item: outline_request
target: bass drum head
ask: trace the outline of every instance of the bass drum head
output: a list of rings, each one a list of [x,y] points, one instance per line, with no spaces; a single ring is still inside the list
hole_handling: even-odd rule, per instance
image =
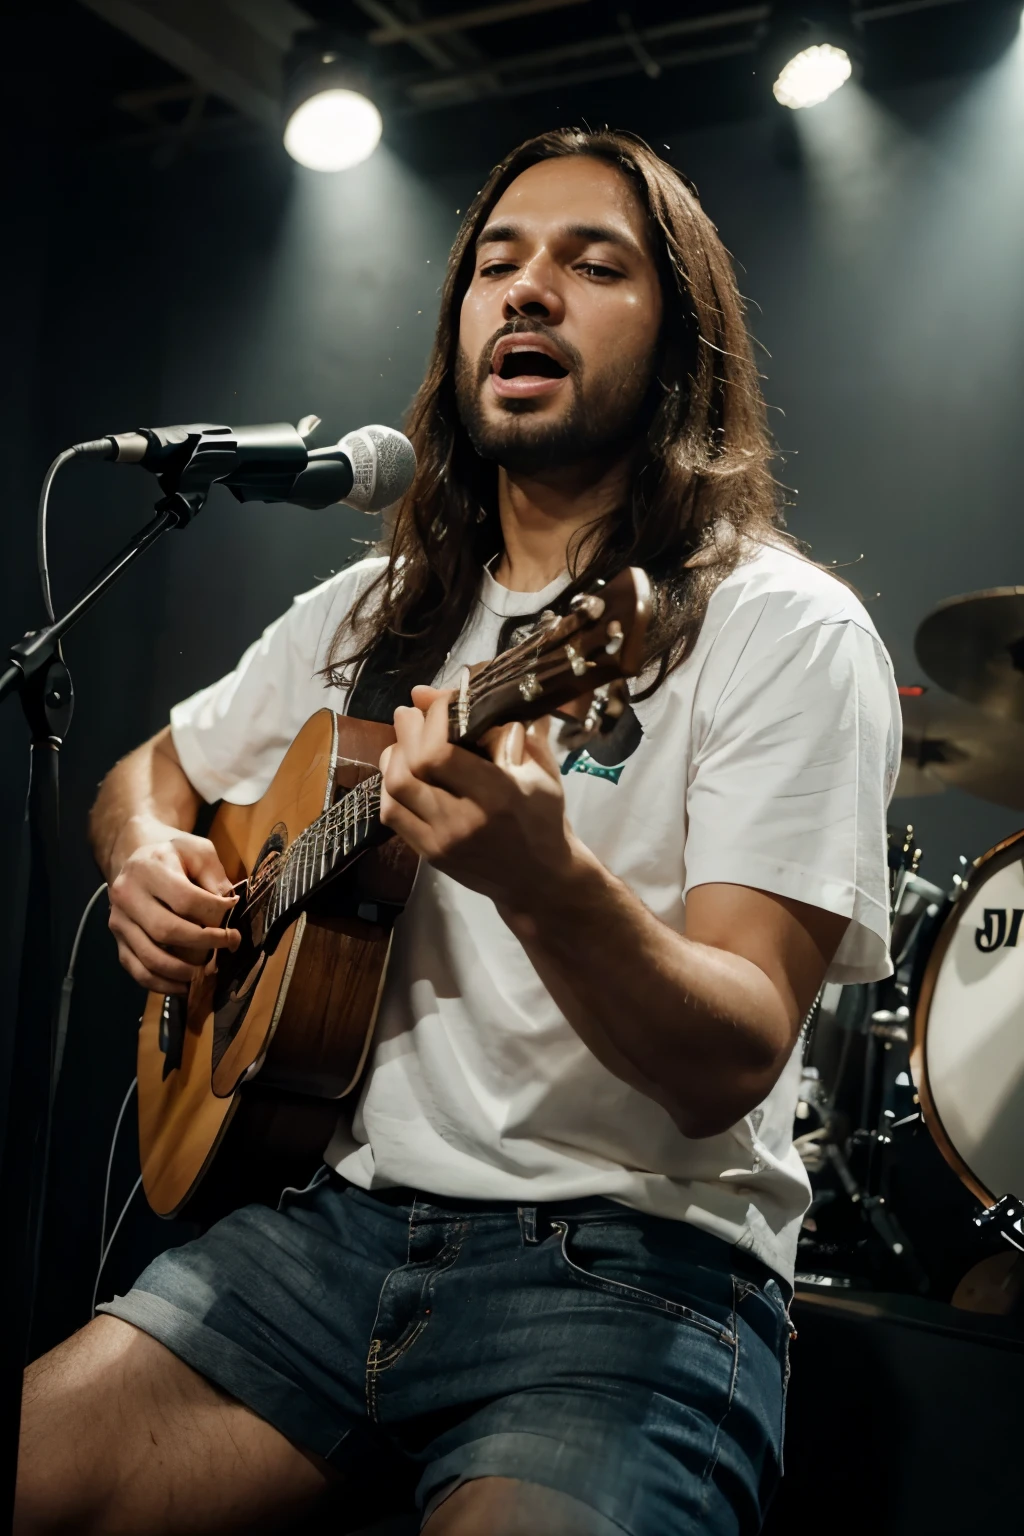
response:
[[[924,972],[915,1014],[914,1072],[926,1123],[943,1154],[974,1194],[988,1206],[1006,1194],[1024,1194],[1024,831],[994,849],[978,862],[963,892],[940,929]]]

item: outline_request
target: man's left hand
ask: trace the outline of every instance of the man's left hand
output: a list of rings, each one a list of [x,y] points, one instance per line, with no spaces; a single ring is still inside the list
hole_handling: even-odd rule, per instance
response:
[[[460,883],[493,899],[500,907],[525,915],[535,903],[539,886],[563,876],[572,861],[571,836],[565,818],[561,777],[548,740],[548,718],[525,727],[518,722],[492,730],[483,741],[488,758],[449,742],[449,691],[420,686],[413,690],[413,708],[398,708],[393,719],[398,742],[382,754],[381,820],[421,857]]]

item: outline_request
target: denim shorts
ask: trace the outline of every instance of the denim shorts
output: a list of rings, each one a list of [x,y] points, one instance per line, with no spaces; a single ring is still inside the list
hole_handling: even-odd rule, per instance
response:
[[[418,1507],[427,1515],[460,1483],[489,1475],[522,1480],[574,1497],[631,1536],[731,1536],[757,1532],[780,1473],[789,1324],[783,1284],[752,1257],[683,1222],[648,1216],[601,1198],[525,1207],[351,1187],[325,1166],[306,1190],[285,1192],[278,1209],[256,1205],[237,1210],[191,1244],[168,1251],[146,1269],[131,1292],[99,1309],[133,1323],[304,1448],[357,1477],[398,1458],[414,1475]]]

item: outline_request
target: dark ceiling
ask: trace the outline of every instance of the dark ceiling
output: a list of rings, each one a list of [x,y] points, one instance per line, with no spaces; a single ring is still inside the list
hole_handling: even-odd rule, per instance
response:
[[[478,164],[539,127],[580,120],[638,127],[648,133],[735,120],[764,112],[768,83],[757,71],[759,42],[772,6],[721,0],[483,0],[478,4],[444,0],[304,0],[303,12],[315,22],[367,40],[381,88],[389,139],[413,157],[435,164]],[[200,92],[180,71],[76,0],[55,0],[47,6],[48,66],[73,82],[75,138],[83,145],[150,148],[164,158],[227,139],[266,137],[269,131],[208,90]],[[864,84],[869,91],[963,74],[993,62],[1019,24],[1021,4],[1007,0],[862,0]],[[411,26],[414,33],[389,42],[388,36]]]

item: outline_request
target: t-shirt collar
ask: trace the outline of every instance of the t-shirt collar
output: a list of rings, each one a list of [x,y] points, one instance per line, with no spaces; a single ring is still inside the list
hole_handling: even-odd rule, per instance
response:
[[[522,592],[511,590],[498,583],[486,567],[483,572],[479,596],[480,600],[487,609],[501,617],[514,616],[539,612],[559,595],[569,583],[570,577],[566,570],[553,581],[538,591]]]

